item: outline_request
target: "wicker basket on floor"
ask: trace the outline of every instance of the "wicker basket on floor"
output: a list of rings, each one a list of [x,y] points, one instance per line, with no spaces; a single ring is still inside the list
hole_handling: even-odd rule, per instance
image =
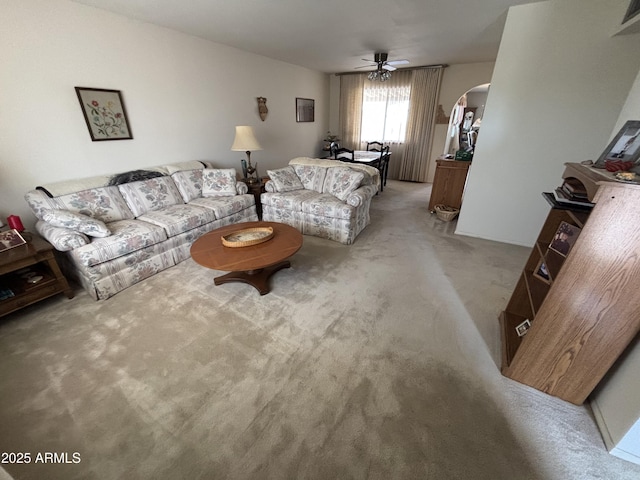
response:
[[[434,205],[434,209],[438,218],[444,221],[450,221],[454,220],[459,213],[459,209],[441,204]]]

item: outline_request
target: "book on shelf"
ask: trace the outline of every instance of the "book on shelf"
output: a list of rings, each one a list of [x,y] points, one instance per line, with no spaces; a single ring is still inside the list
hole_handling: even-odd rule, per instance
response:
[[[592,207],[596,205],[585,198],[576,197],[575,195],[570,195],[565,192],[562,187],[558,187],[552,192],[555,199],[559,204],[576,205],[586,207]]]
[[[560,187],[566,196],[572,199],[576,199],[581,200],[588,201],[588,197],[586,191],[584,192],[576,190],[572,190],[568,185],[569,184],[565,183]]]
[[[573,178],[566,178],[563,183],[562,188],[570,194],[581,197],[587,198],[587,193],[586,189],[582,183],[578,180]]]

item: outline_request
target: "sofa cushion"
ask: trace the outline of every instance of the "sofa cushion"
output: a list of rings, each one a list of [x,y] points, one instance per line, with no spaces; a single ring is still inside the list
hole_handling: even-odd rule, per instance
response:
[[[203,169],[203,179],[202,194],[204,197],[219,196],[232,196],[236,195],[236,169]]]
[[[157,210],[172,205],[185,203],[184,202],[174,182],[170,177],[164,176],[161,177],[119,185],[118,187],[129,207],[135,216],[138,217],[149,211]]]
[[[285,192],[303,189],[305,188],[291,165],[283,168],[275,170],[267,170],[268,176],[275,186],[278,192]]]
[[[197,227],[215,221],[215,216],[212,210],[191,205],[180,204],[178,205],[172,205],[159,210],[150,211],[138,217],[138,219],[164,228],[168,237],[174,236]]]
[[[306,214],[311,214],[315,216],[322,217],[336,218],[340,219],[349,220],[354,216],[355,208],[338,199],[334,195],[326,193],[327,194],[320,194],[313,198],[302,202],[302,212]]]
[[[203,180],[203,169],[198,169],[194,170],[188,170],[175,172],[171,176],[175,183],[185,203],[189,203],[193,199],[198,198],[202,196]]]
[[[65,228],[72,230],[94,237],[105,237],[111,235],[110,231],[102,221],[90,217],[82,214],[76,213],[66,210],[47,210],[43,216],[43,220],[53,226]]]
[[[63,252],[69,251],[90,243],[89,239],[86,235],[76,231],[60,227],[55,227],[44,221],[40,220],[36,222],[36,231],[44,238],[53,245],[56,250]]]
[[[94,238],[90,244],[74,249],[70,253],[77,262],[85,266],[93,266],[136,251],[166,240],[167,236],[163,228],[143,221],[135,220],[121,220],[109,224],[112,235],[102,238]]]
[[[221,219],[242,211],[255,205],[255,199],[253,195],[238,195],[225,197],[219,196],[215,197],[203,197],[197,198],[191,201],[190,204],[209,209],[214,213],[216,219]]]
[[[343,201],[345,201],[349,195],[359,187],[364,177],[364,172],[354,170],[344,167],[332,167],[327,169],[327,172],[323,188],[323,193],[328,193],[333,195]]]
[[[48,210],[57,209],[62,209],[89,216],[107,223],[119,220],[135,218],[115,185],[108,187],[98,187],[50,198],[43,190],[37,189],[29,192],[24,196],[27,202],[38,218],[42,220],[44,215]]]
[[[267,205],[276,209],[280,210],[282,209],[300,211],[302,210],[302,203],[306,201],[313,201],[313,199],[318,197],[320,194],[312,190],[302,189],[288,192],[262,193],[261,198],[262,206]]]
[[[297,176],[300,180],[304,188],[308,190],[313,190],[319,193],[322,193],[324,183],[327,169],[323,167],[311,165],[293,165],[293,168]]]

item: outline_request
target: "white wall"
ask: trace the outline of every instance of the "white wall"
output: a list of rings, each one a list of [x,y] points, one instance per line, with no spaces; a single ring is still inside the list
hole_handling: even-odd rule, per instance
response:
[[[513,7],[509,11],[495,67],[477,146],[471,167],[456,233],[528,246],[533,245],[549,208],[541,196],[541,191],[548,191],[560,185],[564,162],[577,162],[598,157],[607,144],[612,130],[640,67],[640,36],[611,37],[611,33],[620,22],[628,5],[627,0],[554,0]]]
[[[592,396],[591,403],[599,426],[609,450],[618,456],[640,464],[640,337],[638,337],[603,380]],[[627,120],[640,120],[640,73],[639,73],[625,103],[614,129],[611,133],[612,139]]]
[[[20,214],[26,226],[35,220],[22,198],[26,191],[44,183],[99,174],[119,173],[131,169],[189,160],[209,160],[222,167],[239,168],[243,153],[230,151],[236,125],[253,125],[264,150],[251,154],[260,172],[285,165],[294,156],[318,156],[329,121],[329,82],[328,75],[245,52],[65,0],[20,0],[0,4],[0,216],[5,222],[8,214]],[[134,138],[130,140],[91,142],[73,86],[115,89],[122,91]],[[315,123],[295,123],[295,97],[315,98]],[[260,120],[257,109],[257,96],[266,96],[269,113],[265,123]]]

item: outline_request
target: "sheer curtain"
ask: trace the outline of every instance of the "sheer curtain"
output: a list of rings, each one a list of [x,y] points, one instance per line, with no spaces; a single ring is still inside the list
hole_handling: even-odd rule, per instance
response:
[[[339,136],[340,140],[340,145],[352,149],[360,149],[362,112],[363,89],[367,74],[353,74],[340,76],[340,99],[339,112],[340,132]]]
[[[389,165],[389,177],[407,181],[426,182],[435,126],[437,107],[443,71],[442,66],[432,68],[412,70],[411,95],[409,117],[407,125],[407,134],[405,140],[405,147],[399,156],[393,151]]]

